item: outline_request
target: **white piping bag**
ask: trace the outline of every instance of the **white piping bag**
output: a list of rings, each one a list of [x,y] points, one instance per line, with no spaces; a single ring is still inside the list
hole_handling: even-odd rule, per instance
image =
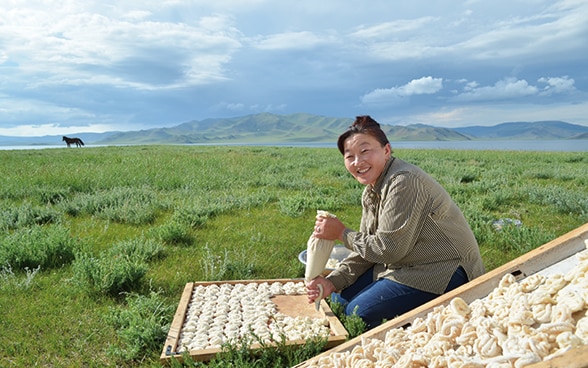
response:
[[[316,238],[311,235],[307,243],[307,254],[305,274],[305,282],[307,283],[323,273],[332,251],[335,244],[335,240],[328,240]],[[321,300],[323,299],[323,287],[319,283],[319,296],[315,302],[316,310],[319,310]],[[318,210],[316,215],[323,217],[327,217],[336,218],[336,216],[326,211]]]

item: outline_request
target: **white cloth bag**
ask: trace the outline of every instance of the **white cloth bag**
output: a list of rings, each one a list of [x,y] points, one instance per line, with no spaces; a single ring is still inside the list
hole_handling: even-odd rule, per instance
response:
[[[307,283],[323,273],[332,251],[335,244],[335,240],[328,240],[315,238],[312,234],[307,242],[306,266],[305,271],[305,282]],[[319,310],[320,303],[323,298],[323,290],[322,285],[319,285],[319,297],[315,300],[316,309]],[[336,218],[335,215],[323,210],[317,210],[317,216]]]

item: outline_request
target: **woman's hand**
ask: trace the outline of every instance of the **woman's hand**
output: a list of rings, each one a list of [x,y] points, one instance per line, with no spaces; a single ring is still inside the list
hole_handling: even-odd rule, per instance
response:
[[[321,276],[319,276],[307,283],[307,295],[309,304],[314,303],[319,296],[320,292],[318,286],[320,283],[323,287],[323,299],[331,295],[331,293],[335,291],[335,287],[331,281]]]
[[[343,233],[346,228],[344,224],[337,218],[318,216],[316,218],[314,230],[313,235],[316,238],[328,240],[337,240],[344,241],[343,237]]]

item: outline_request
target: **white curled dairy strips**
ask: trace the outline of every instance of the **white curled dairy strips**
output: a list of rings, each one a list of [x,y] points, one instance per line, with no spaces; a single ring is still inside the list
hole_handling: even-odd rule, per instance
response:
[[[519,282],[511,273],[504,275],[498,284],[486,297],[468,303],[459,297],[455,297],[445,306],[437,306],[425,316],[414,319],[409,327],[389,329],[383,339],[364,338],[350,351],[336,352],[311,362],[306,367],[418,367],[455,367],[518,368],[553,358],[581,345],[588,345],[588,249],[574,255],[578,263],[564,274],[558,273],[531,275]]]
[[[335,244],[335,240],[328,240],[316,238],[311,235],[307,243],[307,256],[305,272],[305,280],[307,283],[323,273],[332,251]],[[317,311],[319,309],[320,303],[323,297],[323,290],[322,285],[319,284],[319,296],[315,302]],[[336,216],[326,211],[318,210],[316,216],[336,218]]]

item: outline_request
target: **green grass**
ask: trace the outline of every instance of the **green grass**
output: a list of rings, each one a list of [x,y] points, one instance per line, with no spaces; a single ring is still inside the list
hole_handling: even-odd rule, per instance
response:
[[[312,231],[316,209],[331,210],[349,226],[357,229],[361,215],[360,200],[362,188],[346,171],[337,149],[327,148],[193,146],[138,146],[90,148],[0,151],[0,348],[0,366],[85,366],[158,367],[163,341],[186,282],[211,280],[288,278],[303,277],[304,269],[297,259]],[[446,188],[464,212],[478,240],[486,267],[489,271],[588,221],[588,158],[585,153],[427,150],[397,150],[396,155],[425,169]],[[296,351],[279,345],[249,357],[243,347],[234,347],[209,366],[243,365],[252,366],[292,365],[317,353],[318,342]],[[498,231],[491,224],[499,219],[520,219],[522,226],[507,226]],[[361,331],[359,322],[351,318],[346,322],[355,335]]]

